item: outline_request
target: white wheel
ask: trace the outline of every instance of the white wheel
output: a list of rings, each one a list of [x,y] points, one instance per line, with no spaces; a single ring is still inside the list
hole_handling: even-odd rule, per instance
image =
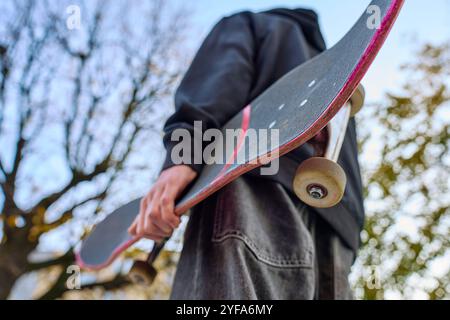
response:
[[[154,268],[145,261],[135,261],[132,267],[129,272],[128,277],[134,284],[149,286],[152,284],[156,276],[157,272]]]
[[[351,107],[351,117],[354,117],[362,108],[364,104],[365,98],[365,90],[364,88],[360,83],[350,99]]]
[[[293,183],[293,187],[294,191],[299,198],[309,206],[319,208],[329,208],[338,204],[341,200],[345,191],[346,181],[346,175],[342,168],[336,163],[328,159],[316,157],[317,158],[310,158],[302,163],[297,170]]]

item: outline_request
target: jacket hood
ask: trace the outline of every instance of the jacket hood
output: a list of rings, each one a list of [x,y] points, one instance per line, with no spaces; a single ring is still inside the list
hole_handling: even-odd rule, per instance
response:
[[[316,12],[312,10],[299,8],[295,9],[277,8],[263,12],[276,15],[286,17],[296,22],[300,26],[304,33],[305,37],[309,44],[315,48],[320,52],[326,50],[326,45],[320,29],[318,20],[318,16]]]

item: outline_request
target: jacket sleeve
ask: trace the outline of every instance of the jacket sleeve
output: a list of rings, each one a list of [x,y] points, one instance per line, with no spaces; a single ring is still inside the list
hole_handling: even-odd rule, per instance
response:
[[[217,24],[206,38],[201,46],[175,94],[175,113],[169,118],[164,127],[164,143],[167,153],[163,166],[163,170],[175,165],[171,158],[172,149],[178,142],[172,141],[171,136],[174,130],[183,128],[189,131],[193,141],[194,135],[194,121],[201,121],[203,131],[212,128],[219,128],[248,104],[254,71],[255,40],[253,36],[250,19],[246,13],[240,13],[223,19]],[[185,163],[200,173],[202,164],[194,164],[192,154],[190,163]]]

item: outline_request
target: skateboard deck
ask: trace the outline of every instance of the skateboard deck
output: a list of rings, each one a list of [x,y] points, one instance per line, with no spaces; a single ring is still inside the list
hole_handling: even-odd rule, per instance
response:
[[[182,214],[215,192],[245,173],[262,165],[261,160],[266,158],[268,154],[281,156],[300,146],[318,134],[333,118],[351,97],[382,46],[402,7],[404,0],[374,0],[370,5],[373,10],[375,5],[379,12],[380,23],[377,28],[368,23],[375,11],[367,9],[352,28],[335,46],[296,68],[275,83],[228,122],[222,129],[241,129],[236,148],[233,153],[233,161],[237,158],[246,143],[245,135],[249,129],[279,129],[279,145],[270,146],[267,152],[254,155],[246,154],[244,162],[228,161],[224,164],[206,165],[197,180],[182,198],[178,200],[175,208],[176,214]],[[76,254],[78,264],[86,269],[96,270],[106,267],[122,252],[139,240],[128,234],[127,230],[139,212],[139,198],[115,211],[100,222],[83,242],[80,251]],[[160,250],[162,246],[155,246],[156,250]]]

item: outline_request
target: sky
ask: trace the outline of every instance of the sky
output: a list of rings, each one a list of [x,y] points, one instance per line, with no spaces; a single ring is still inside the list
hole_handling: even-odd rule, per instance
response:
[[[414,59],[414,55],[423,43],[439,43],[450,39],[450,0],[434,0],[430,1],[418,0],[406,0],[397,22],[383,48],[363,81],[366,88],[368,101],[379,100],[385,92],[398,87],[402,79],[398,71],[401,64]],[[191,0],[193,13],[192,21],[194,32],[203,35],[199,37],[192,37],[193,45],[198,46],[203,38],[216,22],[222,17],[243,10],[261,11],[275,7],[286,7],[290,8],[303,7],[315,10],[319,15],[320,23],[327,45],[331,46],[341,39],[356,21],[370,2],[369,0],[283,0]]]

